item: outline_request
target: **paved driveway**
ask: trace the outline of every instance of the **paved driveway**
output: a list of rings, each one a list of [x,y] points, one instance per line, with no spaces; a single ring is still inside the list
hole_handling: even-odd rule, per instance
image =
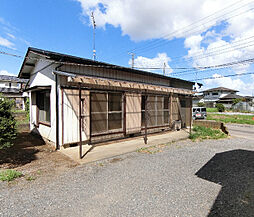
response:
[[[254,125],[234,124],[226,124],[227,129],[228,129],[231,136],[236,137],[250,139],[250,140],[254,140]]]
[[[254,141],[239,138],[235,139],[216,140],[193,143],[189,141],[184,141],[162,148],[157,153],[151,154],[139,153],[137,152],[94,163],[83,165],[73,169],[48,183],[42,183],[39,179],[24,186],[9,187],[0,183],[0,216],[118,216],[208,216],[253,216],[254,192]]]

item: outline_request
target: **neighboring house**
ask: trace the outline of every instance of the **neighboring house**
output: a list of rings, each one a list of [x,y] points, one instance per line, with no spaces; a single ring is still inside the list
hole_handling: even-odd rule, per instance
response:
[[[239,92],[239,91],[223,87],[217,87],[219,88],[214,88],[203,91],[202,90],[204,102],[207,108],[208,107],[215,107],[216,103],[222,103],[228,108],[230,108],[232,105],[233,99],[240,97],[235,93]]]
[[[15,105],[17,109],[25,109],[25,101],[27,97],[27,93],[23,93],[23,88],[24,90],[26,83],[29,81],[26,79],[21,79],[14,76],[0,75],[0,93],[4,96],[8,98],[12,99],[15,101]]]
[[[204,103],[204,100],[203,95],[197,94],[195,94],[192,99],[192,105],[193,107],[197,107],[199,103]]]
[[[180,121],[183,127],[189,126],[191,118],[192,90],[194,83],[149,72],[132,69],[68,55],[33,48],[29,48],[18,76],[20,78],[29,79],[27,91],[30,98],[30,129],[35,132],[39,133],[42,137],[54,143],[58,149],[61,146],[70,146],[70,144],[90,144],[107,140],[137,135],[145,135],[146,138],[147,133],[160,132],[163,130],[170,130],[174,125],[175,121]]]
[[[239,102],[231,107],[234,108],[232,109],[239,111],[245,111],[254,112],[254,97],[252,96],[248,96],[244,97],[243,101]]]

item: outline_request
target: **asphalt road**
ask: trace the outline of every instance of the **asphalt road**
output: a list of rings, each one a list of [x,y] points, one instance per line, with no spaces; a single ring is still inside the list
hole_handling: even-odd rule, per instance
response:
[[[10,185],[0,182],[0,216],[27,216],[86,216],[90,217],[111,216],[142,216],[157,217],[193,216],[197,217],[210,216],[253,216],[254,204],[254,141],[240,138],[217,140],[208,140],[201,142],[182,141],[163,148],[157,152],[152,154],[136,152],[119,156],[115,158],[84,165],[71,169],[59,177],[55,177],[46,183],[39,180],[28,182],[25,186],[17,184]]]
[[[228,129],[231,136],[234,137],[244,138],[252,140],[254,140],[254,126],[252,125],[248,125],[232,124],[226,124],[227,129]]]

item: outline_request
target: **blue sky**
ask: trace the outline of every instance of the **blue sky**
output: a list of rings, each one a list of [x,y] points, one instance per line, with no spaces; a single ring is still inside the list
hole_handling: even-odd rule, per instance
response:
[[[96,40],[97,60],[129,67],[131,62],[129,52],[135,52],[135,67],[147,68],[156,67],[162,68],[165,63],[167,75],[189,80],[193,80],[208,77],[215,77],[211,80],[198,80],[204,84],[204,89],[219,86],[224,86],[240,90],[241,95],[254,95],[254,75],[240,76],[241,74],[254,71],[252,64],[238,65],[221,69],[203,71],[199,70],[189,70],[177,69],[184,67],[188,68],[219,65],[253,58],[254,22],[254,3],[249,0],[237,1],[227,0],[223,1],[217,0],[192,0],[188,1],[176,0],[169,1],[165,0],[147,0],[145,5],[143,0],[42,0],[1,0],[0,11],[0,51],[24,56],[29,46],[74,55],[91,59],[93,42],[90,15],[93,10],[97,26],[96,31]],[[0,74],[18,74],[23,59],[11,56],[0,54]],[[231,74],[240,75],[233,77],[223,77]],[[152,71],[161,74],[162,69]]]

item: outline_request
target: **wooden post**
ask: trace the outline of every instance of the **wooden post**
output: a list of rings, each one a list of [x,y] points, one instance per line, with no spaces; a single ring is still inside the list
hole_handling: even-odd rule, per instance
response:
[[[173,94],[174,93],[170,93],[170,126],[172,129],[172,120],[173,106],[173,96],[172,98]]]
[[[123,127],[124,135],[126,138],[127,133],[126,132],[126,121],[127,123],[126,116],[126,91],[123,96],[123,113],[124,111],[123,119],[124,117],[123,123]]]
[[[147,144],[147,139],[148,141],[147,134],[147,116],[148,118],[147,109],[147,101],[148,97],[147,92],[146,90],[145,99],[145,130],[144,143]]]
[[[82,112],[81,97],[81,84],[79,84],[79,137],[80,141],[79,146],[79,151],[80,159],[82,159]]]
[[[191,135],[192,131],[192,98],[191,96],[189,101],[190,105],[190,127],[189,132]]]

